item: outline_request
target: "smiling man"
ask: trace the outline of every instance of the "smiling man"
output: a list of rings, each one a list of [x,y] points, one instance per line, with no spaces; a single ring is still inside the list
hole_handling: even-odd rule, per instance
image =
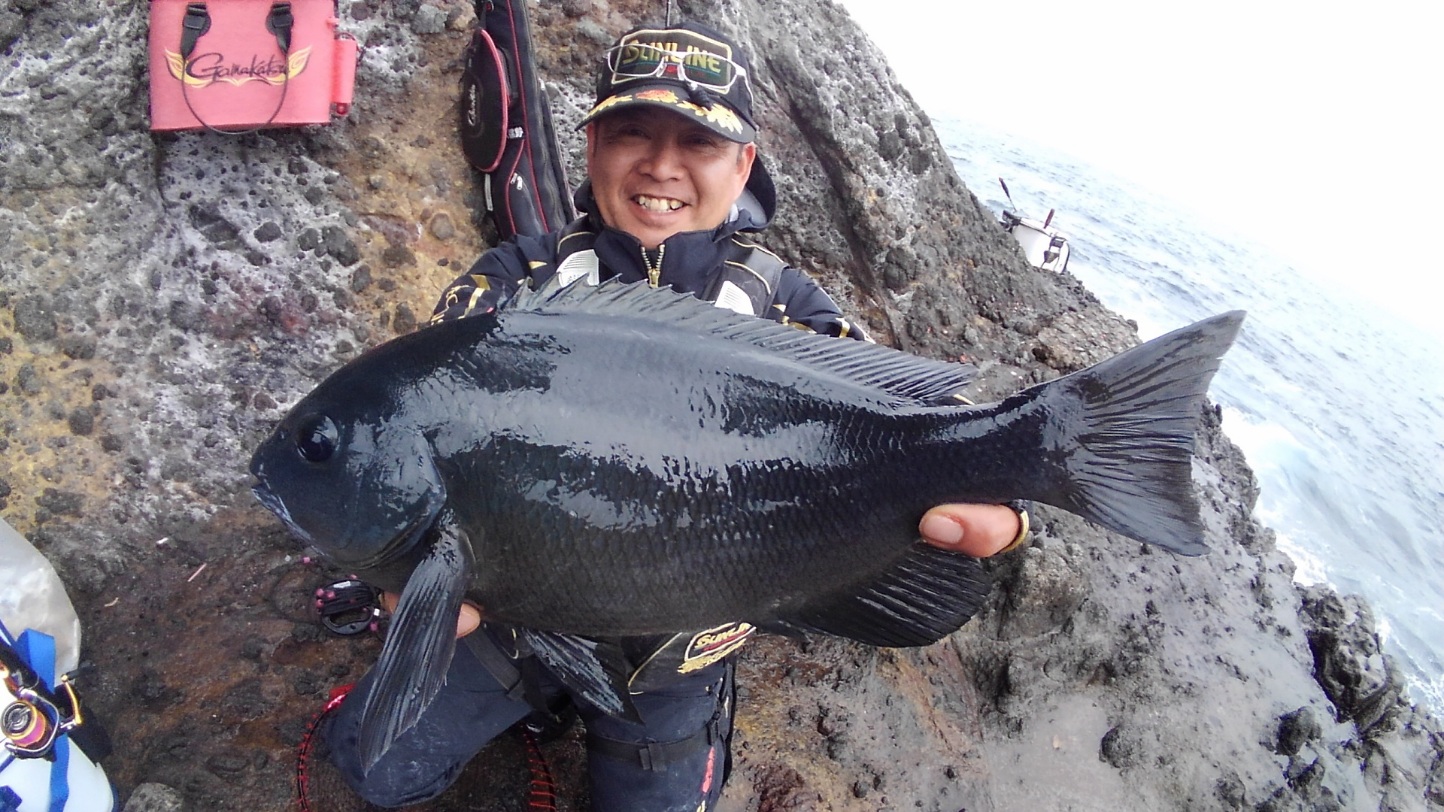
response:
[[[641,109],[623,109],[601,117],[588,125],[588,163],[597,211],[605,224],[635,237],[644,249],[656,250],[675,233],[711,231],[725,221],[749,178],[756,154],[755,144],[738,144],[683,116],[651,113]]]
[[[775,190],[757,152],[748,58],[725,36],[700,25],[631,30],[606,52],[597,81],[597,103],[585,118],[589,178],[574,196],[582,217],[558,232],[499,244],[443,292],[433,322],[490,312],[523,284],[539,285],[557,275],[563,283],[620,279],[692,293],[721,307],[837,337],[866,338],[815,282],[756,243],[750,235],[768,225],[775,206]],[[360,769],[355,742],[369,677],[342,703],[327,733],[336,765],[364,798],[384,806],[408,805],[441,793],[485,744],[520,720],[544,729],[580,716],[587,727],[592,806],[599,810],[705,810],[715,801],[728,774],[733,706],[733,657],[754,629],[742,621],[693,635],[622,640],[632,697],[642,724],[609,717],[579,699],[573,703],[563,682],[536,657],[518,649],[510,630],[484,622],[485,607],[465,607],[457,632],[463,636],[441,691],[417,723],[367,772]],[[943,505],[926,514],[919,531],[928,543],[980,557],[1017,547],[1027,537],[1027,514],[1002,505]]]

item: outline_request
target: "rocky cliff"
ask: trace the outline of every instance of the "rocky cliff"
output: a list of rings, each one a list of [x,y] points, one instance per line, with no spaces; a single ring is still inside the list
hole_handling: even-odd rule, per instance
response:
[[[310,563],[249,495],[245,460],[275,419],[326,373],[365,348],[417,327],[443,285],[472,262],[492,237],[476,216],[481,188],[455,144],[456,76],[474,15],[461,0],[341,1],[342,25],[363,44],[355,109],[335,125],[237,136],[148,132],[145,3],[6,0],[0,21],[0,510],[56,563],[81,609],[88,639],[82,687],[119,745],[105,764],[131,809],[288,809],[295,748],[330,687],[356,678],[377,653],[375,638],[327,638],[306,612],[309,591],[335,574]],[[1364,604],[1326,591],[1295,588],[1290,563],[1250,515],[1258,485],[1210,412],[1200,439],[1196,474],[1213,553],[1193,560],[1160,553],[1042,507],[1033,546],[992,564],[998,585],[986,611],[956,635],[925,650],[873,650],[831,639],[758,641],[743,658],[735,772],[724,803],[728,809],[1366,809],[1417,810],[1444,808],[1444,742],[1437,722],[1407,703]],[[735,33],[754,53],[764,158],[778,182],[781,212],[769,244],[826,284],[882,341],[926,356],[973,359],[985,370],[975,394],[987,399],[1092,363],[1136,341],[1134,329],[1069,278],[1033,271],[957,178],[926,118],[845,13],[825,0],[680,2],[680,13]],[[663,0],[565,0],[532,7],[541,67],[559,123],[576,121],[589,100],[592,59],[622,29],[663,16]],[[519,809],[522,798],[473,781],[436,808]],[[575,738],[552,745],[568,809],[581,799]],[[562,127],[573,178],[580,178],[580,136]]]

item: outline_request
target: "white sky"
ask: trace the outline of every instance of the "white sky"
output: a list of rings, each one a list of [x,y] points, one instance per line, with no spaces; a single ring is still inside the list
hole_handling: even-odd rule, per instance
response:
[[[1128,179],[1263,243],[1310,275],[1357,291],[1444,335],[1444,161],[1440,154],[1444,93],[1444,4],[1387,0],[1367,4],[1307,3],[1290,0],[1226,0],[1190,6],[1130,0],[941,3],[936,0],[839,0],[887,55],[903,83],[930,112],[967,118],[1067,153]]]

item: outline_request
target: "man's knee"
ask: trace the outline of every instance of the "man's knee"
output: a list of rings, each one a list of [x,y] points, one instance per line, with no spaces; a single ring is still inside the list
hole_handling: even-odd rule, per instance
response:
[[[702,801],[716,799],[727,776],[730,751],[732,703],[731,663],[725,663],[711,673],[683,682],[671,689],[635,697],[646,725],[634,725],[611,719],[594,719],[589,721],[588,740],[589,769],[595,809],[668,810],[695,810]]]
[[[469,761],[496,736],[527,715],[531,708],[525,701],[509,696],[507,690],[478,662],[470,647],[459,646],[449,669],[447,679],[437,696],[410,728],[398,737],[371,769],[362,769],[359,740],[362,714],[370,688],[370,674],[332,713],[321,733],[330,750],[330,759],[347,783],[361,797],[374,804],[385,807],[401,806],[429,799],[445,791]]]
[[[393,747],[368,771],[361,764],[359,741],[360,702],[348,697],[319,732],[329,752],[329,758],[347,785],[360,797],[370,803],[385,808],[393,808],[424,801],[441,793],[451,784],[459,765],[446,763],[438,764],[429,759],[419,758],[406,747]]]

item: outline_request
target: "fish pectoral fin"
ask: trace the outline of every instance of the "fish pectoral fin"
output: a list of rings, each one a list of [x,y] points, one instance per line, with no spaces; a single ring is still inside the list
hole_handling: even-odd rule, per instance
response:
[[[889,570],[851,593],[834,593],[817,598],[763,626],[773,632],[821,632],[881,647],[907,647],[928,645],[957,630],[980,609],[990,591],[991,581],[978,559],[919,542]]]
[[[626,681],[632,666],[618,643],[572,635],[517,628],[517,636],[573,693],[607,714],[635,723],[641,723],[641,718],[631,700]]]
[[[435,543],[407,580],[374,671],[372,688],[362,712],[359,741],[363,767],[368,772],[399,737],[412,728],[441,688],[455,650],[456,619],[471,571],[471,545],[467,535],[447,514],[437,522]]]

